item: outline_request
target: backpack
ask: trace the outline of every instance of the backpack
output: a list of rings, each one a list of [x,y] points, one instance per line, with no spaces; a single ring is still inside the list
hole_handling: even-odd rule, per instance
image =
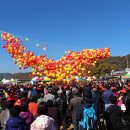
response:
[[[83,129],[90,130],[95,130],[96,128],[97,117],[95,111],[93,107],[95,105],[91,105],[93,106],[88,108],[83,107],[84,111],[83,112],[83,120],[82,118],[80,122],[79,120],[79,130],[85,128]]]

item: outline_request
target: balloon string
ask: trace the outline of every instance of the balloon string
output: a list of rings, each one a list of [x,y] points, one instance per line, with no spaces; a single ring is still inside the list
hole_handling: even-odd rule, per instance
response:
[[[52,45],[56,47],[57,46],[61,48],[61,47],[64,48],[66,47],[71,48],[75,48],[75,50],[78,50],[80,47],[82,51],[83,47],[82,49],[81,46],[66,45],[64,44],[58,43],[48,42],[36,39],[28,37],[23,36],[9,32],[10,31],[6,31],[0,30],[0,33],[7,32],[8,32],[12,35],[19,38],[23,41],[23,43],[27,45],[26,43],[31,43],[28,45],[32,46],[41,47],[45,48],[43,47],[47,47],[45,46],[48,45],[52,46]],[[104,48],[108,48],[110,46],[104,46],[106,47],[102,47]],[[34,44],[30,44],[32,43],[36,43]],[[29,40],[26,40],[27,39]]]

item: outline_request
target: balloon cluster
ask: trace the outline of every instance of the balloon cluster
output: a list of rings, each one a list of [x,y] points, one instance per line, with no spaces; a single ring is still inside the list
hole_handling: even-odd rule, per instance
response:
[[[52,80],[50,81],[63,81],[67,79],[75,79],[75,76],[88,78],[86,77],[89,77],[87,75],[91,73],[89,70],[89,66],[95,66],[96,62],[100,59],[107,58],[110,56],[110,48],[96,49],[84,49],[80,52],[78,52],[68,51],[65,55],[61,57],[61,59],[54,61],[53,59],[49,59],[45,56],[47,55],[40,55],[36,56],[35,57],[34,52],[29,51],[25,51],[26,49],[21,40],[19,39],[21,38],[16,38],[8,33],[5,32],[1,34],[3,41],[5,41],[5,45],[3,45],[3,49],[4,47],[8,53],[12,55],[11,56],[19,67],[19,69],[25,68],[24,69],[28,68],[32,68],[32,74],[29,76],[33,76],[31,77],[37,76],[41,77],[46,76]]]

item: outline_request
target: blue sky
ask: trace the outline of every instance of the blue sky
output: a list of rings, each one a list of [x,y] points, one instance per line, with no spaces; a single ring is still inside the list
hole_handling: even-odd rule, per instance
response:
[[[0,0],[0,32],[5,31],[12,33],[14,36],[18,36],[23,39],[24,44],[27,48],[27,50],[34,51],[36,55],[45,54],[50,58],[59,59],[67,50],[80,51],[84,48],[98,48],[111,47],[111,55],[116,56],[120,56],[125,55],[130,53],[130,0]],[[0,55],[1,59],[0,66],[0,72],[19,72],[30,71],[28,70],[23,70],[19,71],[18,68],[10,57],[10,55],[5,52],[5,50],[0,47]],[[46,51],[43,51],[40,47],[36,47],[37,43],[41,45],[48,44]],[[2,46],[3,42],[0,39],[0,45]],[[27,42],[25,39],[27,36],[29,39]]]

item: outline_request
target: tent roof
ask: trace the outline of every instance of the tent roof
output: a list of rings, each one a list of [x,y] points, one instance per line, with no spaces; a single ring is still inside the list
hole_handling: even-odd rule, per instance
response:
[[[15,80],[13,78],[9,81],[14,82]]]
[[[129,71],[126,75],[122,76],[122,78],[130,78],[130,73]]]

